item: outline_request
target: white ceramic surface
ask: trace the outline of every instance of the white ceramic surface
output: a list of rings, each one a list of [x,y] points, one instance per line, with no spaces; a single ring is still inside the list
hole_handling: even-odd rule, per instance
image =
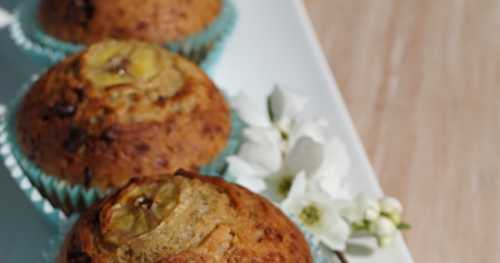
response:
[[[298,0],[235,0],[240,15],[234,32],[228,41],[220,60],[212,70],[212,76],[220,87],[232,94],[243,91],[261,100],[268,94],[274,85],[279,85],[305,95],[311,98],[307,114],[320,115],[328,118],[333,125],[332,132],[341,137],[347,145],[352,161],[352,167],[349,182],[356,191],[381,195],[382,191],[353,125],[324,55],[316,38],[302,1]],[[378,250],[373,255],[366,257],[348,257],[352,263],[409,263],[414,262],[403,240],[399,235],[394,243],[387,248]],[[375,243],[369,240],[359,240],[374,247]]]

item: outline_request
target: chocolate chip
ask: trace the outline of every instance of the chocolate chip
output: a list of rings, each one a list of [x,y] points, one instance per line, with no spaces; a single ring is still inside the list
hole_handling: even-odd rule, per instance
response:
[[[159,96],[155,103],[157,106],[164,107],[167,100],[167,98],[163,96]]]
[[[64,102],[58,102],[52,107],[53,111],[58,117],[62,118],[66,118],[71,117],[76,113],[77,109],[77,107],[71,104]]]
[[[83,27],[87,28],[89,25],[89,21],[94,17],[95,11],[95,7],[91,0],[72,0],[74,1],[69,1],[69,5],[66,13],[65,18],[70,21],[75,21],[73,22],[78,23]]]
[[[90,20],[93,18],[95,11],[95,7],[92,2],[91,0],[75,0],[74,2],[76,7],[81,8],[83,11],[84,17],[82,23],[83,26],[87,26],[88,24],[88,20]]]
[[[143,30],[147,29],[148,25],[146,22],[142,21],[141,21],[137,23],[136,28],[138,30]]]
[[[77,101],[80,103],[84,100],[85,96],[85,87],[82,85],[80,85],[73,89],[73,90],[75,93],[77,97]]]
[[[95,11],[95,7],[92,2],[92,0],[84,0],[83,2],[84,4],[83,9],[84,7],[84,12],[87,19],[88,20],[92,19],[94,15]]]
[[[87,166],[87,168],[86,166],[83,173],[84,175],[84,183],[83,181],[84,186],[88,188],[90,186],[93,176],[92,170]]]
[[[80,147],[84,144],[87,138],[87,133],[83,130],[77,127],[72,127],[70,130],[68,137],[64,143],[64,149],[71,153],[73,153],[77,152]]]
[[[169,162],[168,160],[163,158],[159,158],[158,160],[157,158],[157,165],[161,167],[167,167],[169,166]]]
[[[51,115],[50,110],[43,110],[40,115],[41,119],[44,121],[48,121],[50,119]]]
[[[139,174],[141,174],[143,171],[141,167],[134,167],[133,169],[134,173]]]
[[[112,143],[117,137],[118,136],[117,131],[114,127],[107,129],[101,133],[100,139],[108,143]]]
[[[73,74],[77,76],[80,74],[81,66],[80,60],[76,59],[71,62],[67,68],[68,72]]]
[[[90,223],[91,221],[91,223],[95,228],[99,228],[100,226],[100,213],[95,213],[92,217]]]
[[[82,251],[71,251],[68,255],[68,262],[75,263],[90,263],[92,262],[92,258],[86,253]]]
[[[150,146],[146,144],[142,143],[144,144],[139,144],[135,146],[136,151],[140,153],[144,153],[150,150]]]

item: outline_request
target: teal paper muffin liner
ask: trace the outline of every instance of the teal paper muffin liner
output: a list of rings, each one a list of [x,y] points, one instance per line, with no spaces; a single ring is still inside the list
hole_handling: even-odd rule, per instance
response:
[[[1,117],[0,122],[0,155],[4,160],[6,166],[14,179],[33,203],[36,209],[52,224],[57,225],[66,219],[66,216],[76,211],[88,207],[96,201],[103,197],[104,193],[95,188],[86,188],[81,185],[72,185],[61,179],[46,174],[27,158],[22,152],[17,142],[15,127],[17,109],[25,93],[31,85],[26,85],[21,91],[20,95],[15,98],[8,107],[5,116]],[[201,173],[211,176],[221,176],[226,167],[225,158],[238,150],[240,142],[240,135],[243,124],[235,112],[231,111],[232,127],[230,137],[225,148],[213,162],[200,168]]]
[[[72,227],[78,220],[78,216],[71,216],[70,218],[60,225],[57,232],[53,237],[49,239],[47,247],[42,253],[42,263],[52,263],[57,262],[57,258],[61,249],[63,245],[66,234],[70,231]],[[330,262],[325,252],[324,252],[315,236],[303,227],[296,218],[296,217],[292,215],[288,215],[291,220],[297,225],[304,235],[305,238],[308,243],[314,263],[326,263]]]
[[[68,217],[60,210],[55,208],[48,200],[43,197],[41,193],[32,183],[27,175],[13,155],[11,146],[8,140],[8,134],[4,116],[0,116],[0,156],[3,160],[5,166],[14,180],[21,190],[32,203],[35,209],[44,216],[44,218],[49,224],[53,225],[59,222],[65,221]]]
[[[15,43],[30,55],[38,63],[44,66],[49,66],[54,64],[70,54],[77,52],[83,48],[83,45],[66,42],[57,39],[45,33],[41,28],[37,20],[37,5],[38,1],[32,0],[27,0],[20,4],[14,12],[14,20],[10,26],[10,34]],[[200,65],[206,70],[209,70],[211,65],[218,59],[223,48],[224,41],[233,30],[235,26],[237,18],[237,12],[232,0],[223,0],[223,7],[222,11],[216,19],[203,31],[176,42],[166,43],[165,47],[190,59]]]

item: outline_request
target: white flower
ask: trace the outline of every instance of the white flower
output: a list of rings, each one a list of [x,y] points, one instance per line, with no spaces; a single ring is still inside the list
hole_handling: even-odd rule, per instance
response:
[[[344,250],[346,242],[350,235],[350,226],[343,220],[339,214],[339,210],[342,208],[343,202],[334,200],[327,195],[320,191],[310,191],[306,175],[302,171],[295,179],[287,199],[281,204],[284,210],[296,215],[305,228],[312,232],[319,240],[333,250]]]
[[[374,197],[366,194],[360,194],[356,197],[355,202],[358,207],[363,213],[364,219],[368,220],[369,221],[373,221],[378,218],[378,217],[380,213],[380,205],[377,198]]]
[[[366,194],[360,193],[354,199],[349,206],[345,207],[341,212],[342,216],[351,224],[361,224],[363,220],[374,221],[379,217],[380,213],[380,206],[378,200],[374,197],[370,196]]]
[[[274,130],[264,128],[252,127],[245,130],[243,134],[246,139],[244,143],[242,143],[238,152],[239,157],[254,165],[258,165],[265,169],[270,173],[279,170],[282,165],[282,157],[281,142],[278,135]]]
[[[271,122],[268,115],[263,108],[258,106],[254,101],[244,94],[243,93],[231,99],[231,106],[238,114],[239,118],[244,122],[250,125],[260,127],[271,127]]]
[[[304,134],[309,133],[314,134],[318,133],[318,128],[312,126],[323,124],[323,121],[316,120],[312,122],[308,121],[306,126],[300,125],[299,116],[305,107],[306,101],[302,96],[286,90],[276,87],[267,99],[267,108],[260,107],[249,98],[243,94],[239,95],[232,100],[232,106],[238,113],[241,119],[252,127],[258,127],[272,129],[276,130],[283,140],[288,143],[288,139],[294,131],[294,139],[299,138],[303,131]]]
[[[402,207],[399,201],[393,198],[385,197],[378,199],[365,194],[359,194],[351,203],[350,205],[342,209],[340,212],[343,218],[350,224],[353,229],[353,232],[357,233],[368,234],[376,238],[380,247],[383,247],[389,244],[393,240],[396,233],[401,229],[405,229],[409,227],[409,225],[401,221],[401,215]]]
[[[398,230],[395,224],[389,219],[384,217],[380,217],[377,221],[375,225],[375,236],[377,239],[378,243],[380,247],[384,247],[386,246],[392,242]]]
[[[268,98],[267,115],[247,98],[243,96],[237,97],[233,106],[248,125],[243,131],[243,142],[237,155],[228,158],[228,173],[234,177],[238,183],[256,192],[261,193],[273,201],[281,204],[284,210],[297,216],[303,225],[313,233],[323,243],[333,249],[343,250],[351,231],[350,224],[343,219],[339,212],[347,206],[346,200],[351,199],[351,194],[344,182],[350,168],[350,160],[344,144],[337,137],[330,137],[326,135],[327,122],[323,119],[301,119],[299,116],[305,105],[306,100],[299,96],[276,87]]]
[[[262,193],[270,199],[276,202],[280,202],[287,197],[295,177],[301,172],[310,177],[314,177],[314,176],[320,167],[324,158],[323,157],[324,150],[322,145],[315,142],[310,137],[302,137],[290,151],[284,158],[282,167],[276,171],[269,171],[268,176],[263,178],[267,186],[266,190]]]
[[[299,95],[292,92],[287,91],[276,86],[268,98],[268,110],[271,120],[281,129],[286,131],[290,130],[292,125],[297,117],[302,111],[307,101],[305,98]]]
[[[309,137],[303,136],[297,142],[284,157],[280,155],[279,150],[275,143],[267,140],[262,140],[263,143],[254,142],[249,140],[243,144],[237,156],[232,156],[228,158],[229,169],[228,172],[235,177],[238,183],[254,191],[262,193],[273,201],[280,202],[287,197],[287,195],[295,178],[299,172],[304,172],[308,179],[315,182],[316,190],[324,192],[334,199],[345,199],[350,198],[350,194],[342,184],[345,177],[348,171],[348,158],[344,156],[337,156],[347,154],[336,138],[333,139],[324,144],[320,144]]]
[[[396,199],[391,197],[383,197],[382,199],[381,197],[380,203],[381,211],[389,214],[394,213],[396,213],[401,214],[403,209],[402,206],[402,205],[399,200]]]
[[[364,218],[364,214],[363,211],[356,206],[351,204],[350,206],[347,206],[340,210],[341,215],[348,223],[353,224],[361,224]]]
[[[237,156],[229,156],[226,160],[228,164],[228,168],[227,173],[235,178],[237,183],[249,189],[254,192],[258,193],[264,191],[266,187],[265,181],[262,179],[267,175],[267,171],[263,168],[256,165],[250,164],[241,158]]]
[[[317,171],[317,176],[320,183],[319,185],[323,191],[327,192],[332,198],[339,199],[352,199],[351,189],[345,184],[346,179],[349,174],[350,166],[350,158],[344,145],[340,139],[336,137],[334,137],[324,142],[323,147],[323,156],[321,165]]]
[[[380,217],[376,222],[376,226],[375,231],[376,235],[383,237],[393,236],[397,231],[397,229],[393,222],[389,219],[384,217]]]
[[[321,143],[325,142],[327,135],[326,137],[325,131],[328,127],[328,123],[325,119],[319,118],[315,118],[317,119],[313,119],[297,120],[295,121],[295,125],[291,127],[288,133],[288,137],[289,145],[292,146],[297,142],[300,137],[305,136],[313,138],[316,142]]]
[[[300,171],[304,171],[310,175],[314,174],[322,166],[325,159],[324,153],[325,154],[323,145],[319,144],[309,137],[303,136],[297,142],[290,150],[287,156],[285,165],[287,166],[286,169],[294,173]]]

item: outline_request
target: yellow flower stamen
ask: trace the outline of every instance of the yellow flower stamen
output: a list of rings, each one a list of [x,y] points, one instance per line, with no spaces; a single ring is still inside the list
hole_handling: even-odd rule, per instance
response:
[[[316,224],[320,222],[322,216],[322,212],[321,211],[317,206],[313,204],[309,204],[308,206],[304,207],[301,211],[299,215],[300,220],[307,226],[311,226]]]

